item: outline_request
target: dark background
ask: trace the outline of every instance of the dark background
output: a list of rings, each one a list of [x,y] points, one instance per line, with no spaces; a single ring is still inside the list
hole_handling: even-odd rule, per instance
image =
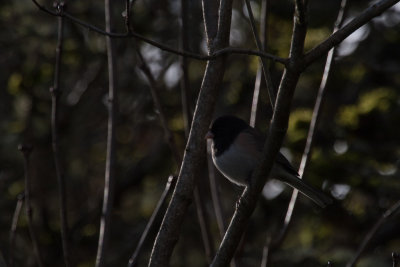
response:
[[[340,267],[349,261],[369,230],[385,211],[400,198],[400,142],[400,5],[396,6],[365,26],[340,46],[331,72],[310,164],[305,175],[307,181],[333,195],[338,203],[323,210],[301,196],[295,211],[292,226],[280,249],[274,253],[271,260],[274,266],[325,266],[328,260]],[[17,149],[19,143],[32,144],[34,148],[30,163],[34,225],[47,266],[63,266],[60,232],[57,182],[51,145],[50,119],[51,101],[49,90],[53,83],[57,29],[57,19],[40,11],[28,0],[0,2],[0,191],[0,251],[7,262],[9,253],[9,230],[18,195],[24,191],[23,157]],[[125,266],[165,186],[169,174],[175,173],[177,168],[167,144],[151,96],[147,80],[138,67],[135,46],[139,47],[157,80],[166,117],[182,152],[185,144],[180,87],[180,64],[177,56],[133,39],[117,39],[116,44],[117,57],[118,111],[116,129],[116,188],[109,254],[106,259],[110,266]],[[93,266],[97,247],[100,214],[103,194],[107,127],[107,61],[104,37],[66,20],[61,75],[59,134],[62,163],[67,183],[68,207],[72,262],[78,267]],[[249,118],[258,58],[244,55],[230,55],[215,114],[234,114],[245,119]],[[313,108],[325,61],[321,59],[304,72],[296,89],[285,145],[295,167],[299,165]],[[180,1],[138,0],[133,6],[132,20],[135,31],[149,38],[179,49]],[[287,188],[273,199],[262,199],[252,218],[239,253],[243,266],[259,266],[266,236],[280,229],[292,191]],[[188,211],[172,261],[171,266],[204,266],[206,262],[194,205]],[[391,251],[400,252],[400,237],[399,216],[392,216],[378,231],[363,255],[360,266],[391,266]],[[291,1],[271,1],[268,29],[268,48],[270,52],[287,58],[292,28],[293,5]],[[340,1],[309,1],[309,28],[306,40],[307,51],[331,34]],[[231,45],[256,49],[242,1],[235,1],[232,22]],[[96,1],[68,1],[67,11],[77,17],[101,28],[104,24],[103,3]],[[204,54],[205,43],[200,1],[189,1],[190,51]],[[35,266],[25,213],[23,211],[18,225],[15,252],[16,266]],[[241,190],[218,176],[219,188],[227,224]],[[190,60],[189,72],[191,105],[193,109],[205,66],[205,61]],[[206,206],[216,247],[220,241],[211,200],[206,169],[200,187]],[[265,132],[271,115],[267,93],[262,89],[257,127]],[[125,32],[123,14],[125,1],[113,1],[117,32]],[[350,1],[347,18],[351,18],[367,7],[366,1]],[[278,63],[271,63],[273,84],[277,87],[283,67]],[[141,267],[146,265],[152,244],[150,239],[141,257]],[[257,0],[252,8],[258,20],[261,3]],[[52,1],[42,1],[47,7],[52,7]]]

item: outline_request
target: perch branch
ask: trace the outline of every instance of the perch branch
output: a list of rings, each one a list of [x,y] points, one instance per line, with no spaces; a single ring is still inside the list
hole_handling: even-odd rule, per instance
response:
[[[322,105],[328,79],[330,73],[333,60],[335,54],[335,50],[333,47],[329,52],[327,57],[323,75],[321,81],[319,88],[318,93],[314,107],[312,117],[305,147],[300,165],[299,172],[299,176],[303,177],[304,173],[309,161],[316,128],[318,124],[321,112],[320,112]],[[285,237],[291,221],[297,198],[298,194],[298,190],[293,190],[292,196],[290,201],[284,221],[283,226],[277,237],[273,242],[269,250],[277,248],[283,241]],[[333,32],[339,30],[343,22],[346,5],[347,0],[342,0],[338,14],[335,24]]]
[[[276,102],[267,140],[266,140],[263,151],[263,159],[260,165],[254,172],[251,179],[253,183],[245,188],[238,202],[235,212],[218,251],[211,266],[216,267],[227,266],[233,257],[249,219],[256,206],[259,197],[273,164],[275,157],[278,152],[283,140],[287,127],[289,117],[291,102],[295,88],[302,70],[301,65],[303,47],[307,27],[304,17],[305,7],[301,1],[296,1],[296,10],[294,22],[294,27],[291,44],[289,65],[284,71],[279,88]]]
[[[58,34],[56,52],[54,76],[54,83],[50,90],[52,103],[51,118],[51,125],[52,145],[53,155],[58,185],[59,197],[60,213],[61,235],[64,263],[66,267],[70,267],[69,249],[68,240],[69,236],[68,231],[67,203],[66,186],[65,177],[62,168],[58,138],[58,126],[57,128],[58,121],[59,99],[61,92],[60,84],[61,66],[63,47],[64,18],[61,16],[58,17]],[[63,12],[65,7],[63,2],[58,3],[54,3],[59,13]]]
[[[17,202],[12,221],[10,232],[9,245],[10,245],[9,252],[9,267],[13,267],[14,265],[14,251],[15,243],[16,231],[18,223],[22,208],[24,200],[24,194],[22,193],[20,194],[19,194],[17,198]]]
[[[361,255],[371,240],[384,223],[386,223],[389,219],[391,217],[395,214],[400,210],[400,201],[398,201],[388,209],[374,225],[369,231],[360,245],[356,253],[352,259],[349,263],[347,263],[346,267],[351,267],[355,266],[359,259]]]
[[[108,98],[108,122],[107,145],[105,175],[104,193],[102,211],[100,223],[100,229],[97,252],[96,259],[96,267],[100,267],[104,266],[106,257],[106,251],[108,247],[111,226],[111,220],[114,194],[115,152],[115,121],[117,109],[117,90],[116,63],[114,43],[111,37],[106,36],[106,40],[108,64],[108,83],[109,87]],[[111,7],[112,7],[112,0],[105,0],[104,4],[105,6],[105,22],[107,31],[111,31],[113,26]]]
[[[208,62],[198,98],[191,129],[187,143],[183,160],[175,190],[164,218],[153,247],[149,264],[150,267],[167,266],[174,247],[178,240],[179,234],[188,206],[191,202],[197,174],[200,173],[200,169],[203,165],[204,157],[205,153],[204,138],[209,126],[216,101],[216,97],[221,83],[225,67],[223,58],[219,58]],[[210,49],[209,53],[227,46],[229,38],[231,20],[232,4],[232,0],[221,0],[219,10],[218,30]]]
[[[33,211],[31,201],[31,179],[29,169],[29,163],[30,155],[32,151],[32,146],[28,145],[19,145],[18,149],[23,154],[24,160],[25,184],[25,208],[28,224],[29,233],[32,241],[34,255],[37,263],[39,267],[44,267],[41,254],[36,234],[33,224]]]

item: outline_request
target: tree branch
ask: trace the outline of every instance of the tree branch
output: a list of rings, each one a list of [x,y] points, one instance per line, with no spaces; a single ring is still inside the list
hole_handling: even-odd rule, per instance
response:
[[[215,258],[211,266],[216,267],[227,266],[233,257],[242,235],[249,219],[256,206],[259,197],[266,181],[268,177],[276,156],[279,150],[286,132],[289,116],[292,97],[301,72],[302,49],[304,42],[306,31],[306,24],[304,18],[305,14],[302,1],[295,2],[300,6],[296,8],[297,12],[295,13],[294,26],[290,52],[289,65],[285,69],[279,88],[276,102],[267,140],[266,140],[263,151],[263,159],[260,165],[254,172],[251,179],[254,182],[245,188],[239,200],[233,217]]]
[[[185,132],[186,139],[189,135],[190,127],[192,119],[192,108],[191,95],[188,66],[189,66],[189,59],[186,57],[180,57],[180,63],[182,72],[182,76],[180,84],[181,90],[181,94],[182,110]],[[189,10],[188,1],[185,0],[181,0],[181,39],[180,37],[181,44],[181,48],[185,51],[189,51],[189,42],[190,34],[189,36],[190,31],[189,29],[190,25],[188,15],[190,11]]]
[[[41,254],[36,234],[33,224],[33,210],[31,204],[31,181],[29,169],[29,161],[30,155],[32,151],[32,146],[23,144],[18,147],[19,151],[23,154],[24,160],[25,184],[25,208],[28,224],[29,233],[32,241],[33,251],[35,256],[36,262],[39,267],[44,267]]]
[[[261,65],[261,66],[266,83],[267,89],[268,89],[269,97],[272,109],[274,108],[276,96],[274,90],[271,79],[267,61],[262,57],[260,57]],[[265,44],[263,45],[258,35],[253,14],[249,0],[245,0],[245,2],[249,16],[249,18],[253,34],[253,36],[255,40],[257,48],[260,52],[264,51]],[[266,0],[262,2],[266,2]],[[264,24],[266,23],[264,20]],[[266,17],[265,14],[264,17]],[[264,29],[265,31],[265,26]]]
[[[57,126],[58,120],[59,98],[61,94],[60,81],[62,53],[63,49],[63,36],[64,20],[63,16],[58,16],[58,37],[57,41],[55,65],[54,76],[54,82],[53,86],[50,90],[52,102],[51,121],[51,125],[52,145],[55,168],[58,182],[60,213],[61,234],[64,262],[66,267],[70,266],[68,238],[69,238],[68,229],[67,204],[66,185],[64,173],[62,168],[59,150],[58,134],[58,130]],[[63,12],[65,7],[63,2],[55,3],[57,10],[61,13]]]
[[[186,148],[176,187],[154,244],[149,264],[150,267],[161,266],[168,266],[171,255],[179,236],[179,234],[188,206],[191,202],[195,185],[195,181],[203,164],[205,154],[204,137],[208,129],[210,123],[216,100],[218,90],[222,81],[225,66],[222,57],[208,62],[197,102],[191,129]],[[231,15],[232,9],[232,0],[222,0],[220,3],[219,17],[217,34],[210,48],[210,52],[228,46]]]
[[[325,54],[332,48],[337,45],[359,28],[371,20],[375,17],[380,15],[386,10],[392,6],[399,2],[399,0],[382,0],[374,4],[365,10],[339,30],[334,33],[318,45],[305,54],[304,63],[306,67]]]
[[[168,197],[174,188],[176,183],[177,177],[170,175],[167,182],[164,190],[156,206],[141,236],[137,246],[128,263],[128,267],[136,267],[138,263],[139,256],[142,250],[144,244],[148,237],[148,235],[150,231],[153,227],[155,221],[161,213],[162,211],[161,207],[162,208],[166,202]]]
[[[199,60],[206,61],[218,58],[226,55],[233,54],[239,54],[250,55],[268,58],[273,61],[278,62],[284,65],[287,64],[287,59],[276,56],[268,53],[246,49],[232,47],[228,47],[228,45],[222,49],[218,50],[214,49],[214,53],[210,53],[209,55],[202,55],[186,51],[182,51],[174,49],[145,37],[132,31],[125,33],[114,33],[110,31],[105,31],[93,25],[83,21],[73,16],[67,12],[58,13],[51,10],[39,4],[36,0],[31,1],[42,11],[54,16],[63,16],[68,19],[77,24],[99,34],[107,36],[113,38],[135,38],[145,42],[162,50],[168,52],[181,56],[188,57]]]
[[[13,267],[14,265],[14,251],[15,243],[16,231],[24,200],[24,194],[20,193],[17,198],[17,202],[13,217],[10,231],[9,246],[9,267]]]
[[[113,205],[114,191],[115,155],[115,121],[117,109],[117,89],[116,66],[115,49],[113,40],[107,36],[106,39],[108,66],[108,81],[109,85],[108,100],[108,122],[107,145],[105,175],[104,194],[99,237],[96,259],[96,267],[104,267],[106,255],[105,254],[108,247],[111,225],[110,227]],[[105,0],[105,22],[107,31],[111,31],[113,26],[111,7],[111,0]]]
[[[392,254],[392,259],[393,263],[392,267],[398,267],[398,265],[400,261],[400,255],[398,253],[394,252]]]
[[[318,124],[321,112],[320,112],[322,105],[331,68],[334,56],[336,50],[334,48],[329,51],[325,66],[323,75],[314,107],[312,117],[305,147],[299,169],[299,176],[303,177],[304,173],[309,161],[314,138],[315,134],[315,130]],[[293,190],[292,196],[288,207],[283,226],[277,237],[273,241],[268,248],[268,250],[273,250],[280,246],[286,236],[287,231],[291,222],[292,217],[296,202],[298,194],[298,190]],[[343,22],[346,5],[347,0],[342,0],[341,4],[335,24],[333,32],[339,30]]]
[[[390,217],[391,217],[395,214],[400,210],[400,201],[398,201],[390,207],[381,217],[368,232],[363,241],[360,245],[356,253],[352,259],[349,263],[347,263],[346,267],[351,267],[355,266],[361,255],[364,250],[371,240],[375,235],[382,225],[388,221]]]
[[[263,84],[262,80],[266,81],[269,78],[269,84],[273,89],[273,84],[270,76],[266,79],[264,73],[263,75],[263,70],[259,64],[257,72],[256,77],[254,88],[252,101],[251,112],[249,123],[252,127],[256,127],[256,122],[258,106],[260,92]],[[263,0],[262,3],[261,12],[260,33],[261,37],[260,40],[262,44],[262,51],[265,51],[267,47],[267,32],[268,16],[268,12],[269,0]],[[273,111],[273,107],[271,105],[272,109]],[[269,69],[266,70],[269,72]]]
[[[158,115],[161,122],[166,140],[169,146],[175,160],[176,165],[179,167],[182,161],[182,157],[176,144],[174,136],[168,125],[163,106],[162,106],[156,81],[145,61],[142,55],[138,49],[136,49],[138,55],[141,62],[140,67],[143,72],[147,78],[150,85],[150,89],[155,106],[158,111]],[[204,210],[204,206],[202,203],[202,197],[198,191],[198,189],[195,189],[195,202],[201,231],[203,243],[207,257],[209,259],[213,250],[214,252],[212,240],[208,225],[208,221]],[[189,132],[189,129],[184,131]]]

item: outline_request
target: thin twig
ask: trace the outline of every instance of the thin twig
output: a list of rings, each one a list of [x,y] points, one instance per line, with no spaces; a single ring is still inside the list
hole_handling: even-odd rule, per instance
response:
[[[355,266],[359,259],[361,255],[371,240],[384,223],[386,223],[389,219],[391,217],[397,213],[400,209],[400,201],[398,201],[388,209],[380,218],[369,231],[360,245],[356,253],[349,263],[347,263],[346,267],[351,267]]]
[[[156,110],[162,126],[164,132],[165,138],[173,155],[175,161],[178,167],[180,165],[182,156],[181,155],[176,144],[174,136],[168,125],[163,106],[162,107],[161,100],[159,94],[159,89],[156,81],[153,75],[142,54],[139,49],[136,49],[137,54],[140,62],[139,67],[146,77],[149,83],[150,90],[154,104]]]
[[[24,193],[20,193],[17,198],[17,202],[13,217],[10,231],[9,246],[9,267],[13,267],[14,265],[14,253],[15,243],[16,231],[18,223],[22,208],[24,200]]]
[[[24,160],[25,183],[25,208],[28,224],[29,231],[32,242],[33,250],[37,263],[39,267],[43,267],[43,263],[41,254],[36,234],[33,224],[33,210],[31,204],[31,181],[29,169],[29,163],[30,155],[33,149],[31,145],[23,145],[18,146],[19,151],[23,154]]]
[[[331,35],[326,39],[305,54],[304,59],[305,68],[310,65],[315,61],[328,52],[332,48],[340,43],[351,34],[359,28],[371,20],[375,17],[378,16],[388,9],[400,1],[398,0],[381,0],[367,8],[357,16],[345,25],[342,28]]]
[[[111,225],[111,220],[113,204],[115,179],[114,175],[115,171],[115,121],[117,109],[117,90],[116,63],[114,41],[107,35],[106,40],[108,63],[108,77],[109,81],[108,106],[108,122],[107,145],[105,175],[104,194],[99,236],[98,247],[96,258],[96,267],[101,267],[105,265],[106,251],[108,247]],[[111,10],[112,4],[112,0],[105,0],[105,22],[107,31],[111,31],[113,26],[112,14]]]
[[[215,174],[214,164],[213,164],[211,156],[211,142],[209,141],[207,145],[207,155],[208,155],[207,159],[208,168],[209,172],[208,173],[211,191],[211,196],[213,204],[213,206],[216,217],[218,227],[221,238],[224,236],[225,230],[224,216],[223,215],[221,202],[220,195],[218,191],[216,179]]]
[[[204,204],[205,200],[204,195],[201,194],[199,190],[199,186],[195,186],[193,194],[194,194],[194,198],[196,209],[198,220],[200,227],[203,244],[205,250],[206,260],[208,264],[210,264],[215,253],[214,240],[213,240],[209,225],[209,218],[205,210],[206,210]]]
[[[145,42],[162,50],[174,54],[181,56],[188,57],[199,60],[206,61],[210,60],[227,55],[232,54],[236,54],[251,55],[255,56],[264,57],[276,62],[286,65],[288,60],[268,53],[246,49],[231,47],[226,47],[222,49],[218,50],[214,50],[214,52],[209,55],[202,55],[194,53],[187,51],[181,51],[167,46],[161,43],[152,40],[132,31],[127,33],[114,33],[109,31],[105,31],[93,25],[79,19],[73,16],[67,12],[59,13],[53,11],[39,4],[36,0],[31,1],[41,10],[51,15],[56,16],[63,16],[75,23],[90,30],[99,34],[107,36],[111,38],[135,38]]]
[[[394,252],[392,253],[392,257],[393,265],[391,266],[396,267],[398,267],[398,265],[400,261],[400,255],[398,253]]]
[[[189,65],[189,61],[187,57],[180,57],[180,61],[182,73],[181,84],[180,82],[181,88],[181,94],[182,110],[184,125],[186,139],[187,137],[188,139],[192,118],[191,98],[190,89],[189,73],[188,69]],[[190,11],[189,10],[188,1],[184,0],[181,0],[181,46],[183,51],[189,51],[189,29],[190,25],[188,15]]]
[[[160,215],[162,211],[162,209],[161,209],[165,204],[169,195],[171,194],[175,186],[177,178],[176,176],[170,175],[167,182],[164,190],[146,226],[141,236],[137,246],[128,263],[128,267],[136,267],[138,263],[140,253],[141,253],[144,244],[148,237],[149,232],[153,229],[153,226],[155,221]]]
[[[313,111],[312,119],[311,120],[306,143],[299,169],[299,175],[302,179],[311,155],[311,150],[313,143],[316,128],[318,124],[321,112],[320,112],[322,105],[326,89],[326,87],[335,53],[335,48],[332,48],[329,52],[327,57],[323,75],[321,81]],[[283,226],[277,237],[273,241],[269,250],[277,248],[283,241],[285,237],[291,221],[294,209],[298,195],[298,190],[293,190],[292,196],[288,207]],[[338,14],[335,24],[333,32],[338,31],[343,23],[346,6],[346,0],[342,0]]]
[[[252,127],[256,127],[256,122],[258,106],[259,98],[260,93],[263,82],[261,81],[265,80],[265,77],[263,77],[263,68],[262,70],[259,63],[256,77],[254,89],[252,102],[250,119],[249,123]],[[263,46],[261,51],[265,51],[267,47],[267,32],[268,16],[268,12],[269,0],[266,0],[262,1],[261,13],[260,32],[261,37],[260,39]],[[272,87],[272,80],[270,80],[270,83]],[[266,70],[269,71],[269,69]]]
[[[53,86],[50,90],[52,102],[51,121],[51,125],[52,145],[55,168],[58,182],[60,213],[61,234],[64,262],[66,267],[70,266],[68,239],[69,238],[68,229],[67,205],[66,186],[64,174],[62,169],[59,150],[58,133],[57,122],[58,124],[58,109],[59,97],[61,93],[60,83],[61,65],[63,46],[63,39],[64,18],[60,15],[58,18],[58,33],[55,64],[54,77],[54,82]],[[56,8],[61,14],[64,10],[65,6],[63,2],[55,3]]]
[[[262,69],[269,95],[270,102],[272,109],[274,108],[276,96],[275,95],[274,89],[272,85],[271,77],[267,62],[264,57],[260,57],[260,58]],[[258,34],[251,6],[249,0],[245,0],[246,7],[249,15],[249,18],[253,34],[256,44],[257,48],[260,52],[264,52],[265,46],[265,44],[263,45],[258,35]]]
[[[130,0],[126,0],[125,3],[125,25],[127,33],[130,33],[131,31],[130,23],[131,13],[131,9]]]

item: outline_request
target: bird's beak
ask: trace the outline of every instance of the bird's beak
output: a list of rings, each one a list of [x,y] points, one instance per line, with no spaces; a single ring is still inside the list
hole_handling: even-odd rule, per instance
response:
[[[210,132],[212,131],[208,131],[206,135],[205,134],[205,139],[213,139],[214,137],[214,135]]]

